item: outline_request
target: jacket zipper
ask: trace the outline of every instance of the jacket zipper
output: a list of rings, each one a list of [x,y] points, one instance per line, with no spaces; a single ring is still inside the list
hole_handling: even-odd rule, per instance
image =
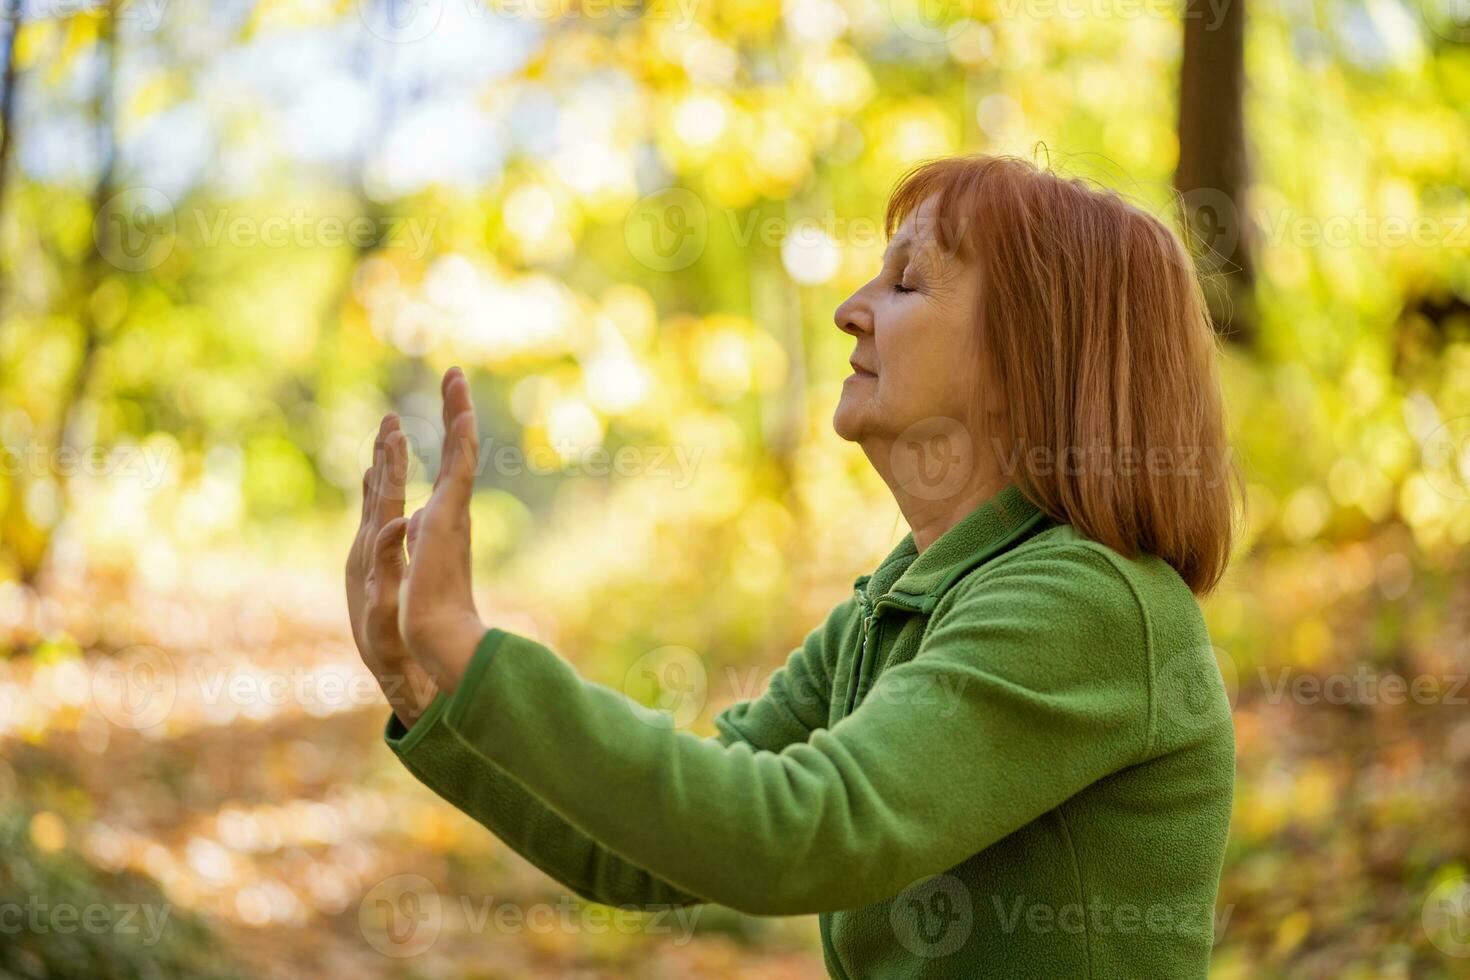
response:
[[[850,677],[844,716],[851,713],[856,701],[857,685],[861,678],[871,634],[879,613],[886,606],[913,612],[924,611],[922,606],[899,598],[890,593],[880,597],[869,606],[867,597],[862,589],[855,589],[856,594],[863,613],[860,650]],[[825,954],[836,971],[833,976],[841,980],[847,980],[848,975],[842,965],[841,959],[831,938],[831,920],[833,913],[825,913],[819,916],[819,925]]]
[[[844,717],[852,713],[856,706],[859,687],[863,677],[863,671],[868,659],[867,654],[869,645],[879,613],[885,606],[912,612],[923,611],[921,606],[888,593],[875,600],[870,607],[866,596],[861,589],[855,590],[860,604],[864,610],[861,631],[861,640],[859,653],[850,676],[844,713]]]

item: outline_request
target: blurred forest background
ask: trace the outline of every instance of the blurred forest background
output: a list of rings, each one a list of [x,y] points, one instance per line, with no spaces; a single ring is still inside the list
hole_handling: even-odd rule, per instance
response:
[[[1212,974],[1219,977],[1470,977],[1470,244],[1470,10],[1463,0],[961,0],[30,0],[5,4],[0,136],[0,977],[118,976],[823,977],[814,918],[756,919],[707,908],[686,935],[669,923],[599,930],[591,911],[417,784],[380,743],[387,711],[358,663],[347,628],[340,576],[377,419],[399,410],[419,452],[409,506],[423,499],[436,464],[439,372],[461,363],[476,390],[486,465],[473,507],[484,616],[547,638],[587,676],[680,711],[694,730],[745,696],[906,531],[887,490],[829,424],[852,344],[832,323],[833,308],[878,269],[885,195],[909,164],[961,151],[1011,152],[1120,189],[1159,214],[1192,224],[1220,333],[1235,448],[1249,483],[1247,525],[1231,575],[1205,608],[1236,710],[1240,772]],[[406,872],[444,899],[432,942],[408,949],[386,934],[373,895]],[[516,908],[570,906],[570,925],[505,927],[470,914],[488,897]]]

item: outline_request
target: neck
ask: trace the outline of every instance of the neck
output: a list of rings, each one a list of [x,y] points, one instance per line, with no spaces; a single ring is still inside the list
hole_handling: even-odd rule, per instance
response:
[[[895,474],[892,464],[892,440],[862,441],[862,448],[872,464],[887,484],[911,530],[916,550],[919,554],[961,520],[1004,488],[1010,482],[994,459],[974,457],[968,478],[952,492],[947,492],[936,500],[934,492],[927,492],[911,474]]]

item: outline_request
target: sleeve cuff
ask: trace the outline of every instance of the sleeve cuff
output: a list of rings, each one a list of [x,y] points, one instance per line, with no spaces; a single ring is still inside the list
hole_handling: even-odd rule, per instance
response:
[[[485,632],[476,649],[444,711],[444,723],[456,730],[477,700],[482,707],[487,698],[478,691],[495,653],[511,634],[501,629],[492,627]]]
[[[471,703],[477,699],[476,693],[488,667],[491,656],[509,634],[498,628],[489,628],[482,637],[453,695],[449,695],[439,692],[411,728],[406,727],[395,712],[390,712],[384,731],[384,741],[398,757],[406,757],[437,726],[448,724],[453,727],[465,717]]]
[[[396,712],[390,711],[384,733],[384,740],[391,750],[401,757],[408,754],[440,721],[449,699],[440,691],[410,729],[406,728]]]

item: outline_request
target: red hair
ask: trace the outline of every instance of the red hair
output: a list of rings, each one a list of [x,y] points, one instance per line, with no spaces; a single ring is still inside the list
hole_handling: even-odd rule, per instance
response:
[[[1215,587],[1228,564],[1235,514],[1232,487],[1241,481],[1226,439],[1215,361],[1218,345],[1192,261],[1180,239],[1166,224],[1112,192],[1042,170],[1019,158],[968,154],[921,163],[901,178],[886,207],[885,230],[890,238],[907,215],[935,195],[933,234],[942,255],[959,255],[979,272],[978,342],[984,367],[1003,403],[995,447],[1012,480],[1042,511],[1126,556],[1151,552],[1171,565],[1197,596]]]

